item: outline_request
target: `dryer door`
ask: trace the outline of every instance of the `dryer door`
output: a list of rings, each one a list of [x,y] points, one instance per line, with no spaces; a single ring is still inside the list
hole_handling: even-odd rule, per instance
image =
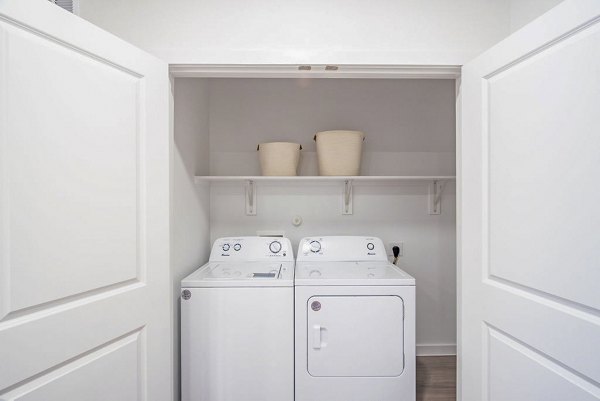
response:
[[[308,326],[307,363],[309,374],[318,377],[394,377],[402,374],[404,367],[404,310],[402,297],[394,296],[316,296],[309,299],[307,305]]]

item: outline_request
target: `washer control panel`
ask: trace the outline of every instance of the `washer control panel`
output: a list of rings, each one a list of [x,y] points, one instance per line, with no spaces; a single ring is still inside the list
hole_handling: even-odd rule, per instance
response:
[[[273,260],[294,261],[292,247],[289,239],[281,237],[228,237],[226,238],[220,238],[215,241],[213,245],[210,257],[210,261],[256,261]]]
[[[378,237],[354,236],[324,236],[322,237],[311,237],[303,238],[300,242],[297,255],[297,261],[315,260],[328,261],[388,261],[383,243]]]

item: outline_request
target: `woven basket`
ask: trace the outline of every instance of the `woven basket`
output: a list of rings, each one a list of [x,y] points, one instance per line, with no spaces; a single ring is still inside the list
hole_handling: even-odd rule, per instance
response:
[[[360,169],[362,150],[362,146],[365,136],[363,132],[357,131],[336,130],[334,131],[325,131],[317,133],[314,138],[316,142],[319,174],[323,176],[356,176],[360,174]]]
[[[296,143],[282,142],[271,142],[269,143],[263,143],[258,145],[257,150],[259,152],[259,156],[262,174],[264,176],[296,176],[300,155],[301,145]]]

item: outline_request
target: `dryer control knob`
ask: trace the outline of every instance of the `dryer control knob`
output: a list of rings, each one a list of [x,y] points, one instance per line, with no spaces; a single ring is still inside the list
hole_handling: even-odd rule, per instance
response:
[[[316,253],[320,251],[321,249],[321,243],[318,241],[314,240],[310,242],[310,248],[311,252]]]
[[[229,251],[230,247],[230,245],[226,243],[227,244],[223,244],[222,247],[223,251],[225,251],[225,252]]]
[[[375,247],[373,243],[368,243],[367,245],[367,249],[369,250],[373,250]]]
[[[273,253],[277,253],[281,251],[282,247],[281,243],[278,241],[274,241],[269,244],[269,250]]]

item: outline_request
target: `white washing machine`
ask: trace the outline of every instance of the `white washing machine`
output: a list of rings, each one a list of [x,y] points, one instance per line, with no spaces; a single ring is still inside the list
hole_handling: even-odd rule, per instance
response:
[[[416,396],[415,349],[415,279],[388,261],[382,240],[372,237],[310,237],[300,241],[296,263],[295,292],[295,401],[414,401]]]
[[[182,281],[181,287],[181,357],[182,401],[294,401],[294,323],[293,312],[294,292],[293,288],[294,266],[293,250],[287,238],[242,237],[217,239],[213,246],[209,262]]]

